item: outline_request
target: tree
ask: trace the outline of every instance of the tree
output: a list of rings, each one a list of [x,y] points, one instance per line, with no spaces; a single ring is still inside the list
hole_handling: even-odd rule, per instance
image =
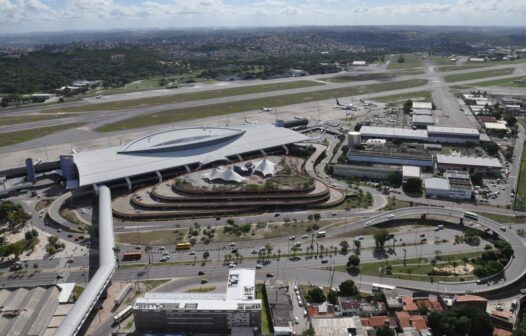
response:
[[[360,258],[356,255],[353,254],[348,257],[347,266],[349,268],[356,268],[359,266],[360,262]]]
[[[493,156],[497,156],[499,149],[499,145],[496,143],[492,141],[488,141],[490,142],[483,142],[481,145],[482,148],[486,151],[488,155]]]
[[[399,186],[402,182],[402,175],[396,172],[390,172],[387,177],[387,182],[392,186]]]
[[[318,222],[320,220],[321,216],[319,213],[314,213],[313,216],[315,222]]]
[[[270,255],[273,249],[273,246],[269,243],[268,242],[265,246],[265,250],[267,251],[267,255]]]
[[[376,330],[376,336],[395,336],[395,333],[393,329],[386,325],[385,325],[377,329]]]
[[[302,336],[315,336],[315,330],[312,328],[310,328],[306,330],[302,333]]]
[[[340,296],[345,297],[351,297],[355,296],[359,293],[358,289],[353,280],[346,280],[339,285],[340,295]]]
[[[0,236],[0,247],[3,247],[7,245],[7,238],[6,240],[5,236]]]
[[[35,273],[36,273],[39,266],[38,263],[33,263],[33,268]]]
[[[357,123],[354,128],[354,131],[359,132],[362,126],[362,125],[361,123]]]
[[[373,235],[373,237],[375,241],[376,248],[383,248],[385,244],[386,241],[388,240],[389,236],[390,235],[388,230],[383,228],[381,229],[375,229],[375,231]]]
[[[331,303],[332,304],[338,304],[338,300],[337,302],[338,297],[338,293],[336,291],[330,290],[327,296],[327,301]]]
[[[422,181],[420,178],[414,177],[410,177],[412,178],[408,178],[406,182],[404,183],[403,188],[404,192],[408,193],[409,194],[421,194],[422,192]]]
[[[409,114],[411,112],[412,104],[413,104],[412,100],[406,100],[403,105],[403,110],[404,114]]]
[[[346,240],[342,240],[339,244],[341,248],[341,254],[346,255],[348,252],[349,244]]]
[[[483,185],[483,176],[480,172],[476,172],[472,174],[471,175],[471,181],[473,185],[482,187]]]
[[[325,302],[326,298],[325,294],[324,294],[322,289],[318,287],[313,287],[315,288],[310,289],[308,293],[308,295],[310,299],[313,303],[321,303]]]
[[[361,241],[357,240],[354,240],[353,242],[356,250],[359,250],[361,247]]]
[[[400,54],[397,60],[398,63],[403,63],[405,62],[405,58],[401,55]]]

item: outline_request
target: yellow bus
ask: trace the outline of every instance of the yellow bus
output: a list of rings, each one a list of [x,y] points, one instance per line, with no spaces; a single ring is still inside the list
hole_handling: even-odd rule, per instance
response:
[[[191,244],[187,242],[182,242],[184,243],[177,243],[176,246],[176,250],[188,250],[190,249],[192,245]]]

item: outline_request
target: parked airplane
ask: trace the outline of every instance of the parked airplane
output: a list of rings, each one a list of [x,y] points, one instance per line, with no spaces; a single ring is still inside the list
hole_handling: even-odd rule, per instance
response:
[[[273,108],[269,107],[262,107],[261,110],[263,112],[269,112],[273,111]]]
[[[353,110],[356,108],[354,108],[352,103],[350,104],[341,104],[338,99],[337,97],[336,99],[336,105],[332,107],[334,108],[338,108],[344,110]]]

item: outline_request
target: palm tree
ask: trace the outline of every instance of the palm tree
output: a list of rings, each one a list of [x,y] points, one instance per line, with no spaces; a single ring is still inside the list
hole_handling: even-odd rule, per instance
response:
[[[150,245],[149,244],[145,246],[145,253],[148,254],[148,264],[151,264],[151,256],[150,252],[152,249]]]
[[[38,267],[38,263],[33,263],[33,268],[35,273],[36,273],[39,266]]]

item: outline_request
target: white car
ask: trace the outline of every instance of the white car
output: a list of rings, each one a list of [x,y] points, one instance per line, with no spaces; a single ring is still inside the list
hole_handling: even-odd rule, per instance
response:
[[[189,255],[196,255],[196,252],[194,251],[189,251]]]
[[[256,267],[256,269],[260,269],[264,266],[261,264],[257,264]]]
[[[228,244],[231,248],[232,247],[236,246],[236,243],[235,242],[231,242]]]
[[[520,290],[520,292],[522,295],[526,295],[526,288],[524,288]]]
[[[304,234],[300,237],[303,239],[305,239],[309,238],[309,235],[308,234]]]
[[[295,236],[291,236],[290,235],[289,240],[293,241],[291,240],[295,240]]]
[[[365,238],[362,236],[358,236],[357,238],[358,240],[362,240]]]

